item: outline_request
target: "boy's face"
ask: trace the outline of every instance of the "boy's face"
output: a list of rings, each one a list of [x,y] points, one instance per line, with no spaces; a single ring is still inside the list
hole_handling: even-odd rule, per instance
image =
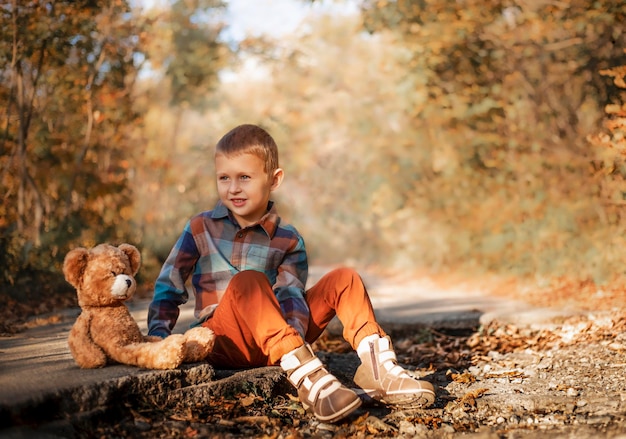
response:
[[[257,222],[266,212],[271,192],[278,188],[283,178],[283,169],[276,169],[271,176],[264,171],[264,162],[258,156],[248,153],[238,155],[228,156],[220,154],[215,155],[215,163],[218,193],[221,201],[232,213],[242,228]]]

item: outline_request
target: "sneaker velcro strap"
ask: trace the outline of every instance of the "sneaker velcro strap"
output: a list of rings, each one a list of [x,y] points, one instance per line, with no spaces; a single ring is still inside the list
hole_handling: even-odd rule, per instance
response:
[[[390,339],[387,337],[382,337],[377,340],[380,352],[384,351],[391,350],[391,346]]]
[[[315,355],[311,348],[308,344],[301,345],[301,347],[282,357],[281,362],[281,366],[285,371],[289,371],[298,367],[302,364],[306,363],[309,359],[315,357]]]
[[[378,358],[380,363],[383,363],[390,360],[394,361],[397,359],[395,354],[393,351],[387,350],[385,351],[380,351],[379,354]]]
[[[387,361],[383,363],[383,365],[384,369],[389,373],[396,376],[400,376],[406,374],[408,375],[407,371],[396,363],[395,361]]]
[[[297,387],[298,387],[303,379],[310,374],[324,367],[322,363],[316,356],[314,358],[296,368],[288,377],[291,382]]]
[[[321,377],[315,382],[313,384],[310,389],[309,398],[313,403],[318,399],[323,388],[330,383],[336,384],[330,386],[324,393],[321,397],[326,397],[326,396],[339,388],[340,384],[336,378],[332,374],[328,374]]]
[[[404,368],[401,367],[397,365],[393,365],[395,366],[388,370],[390,374],[400,377],[402,376],[406,376],[407,378],[411,378],[411,377]]]
[[[295,355],[289,355],[282,358],[280,365],[283,369],[283,370],[288,371],[292,370],[300,366],[301,362]]]

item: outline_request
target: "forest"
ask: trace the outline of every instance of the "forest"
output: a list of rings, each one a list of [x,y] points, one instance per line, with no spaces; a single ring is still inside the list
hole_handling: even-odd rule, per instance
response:
[[[63,284],[60,264],[69,249],[103,242],[135,244],[143,253],[142,281],[150,283],[189,216],[212,208],[217,198],[213,173],[213,147],[221,136],[238,123],[256,123],[267,129],[277,141],[287,178],[275,197],[284,220],[293,223],[306,239],[311,265],[346,264],[407,272],[515,277],[542,285],[561,279],[596,285],[620,283],[626,270],[626,9],[623,0],[362,0],[356,14],[311,13],[295,32],[276,38],[262,34],[235,41],[227,37],[226,2],[215,0],[175,0],[147,8],[125,0],[16,0],[1,2],[0,93],[0,297],[52,294]],[[314,11],[319,2],[302,2]]]

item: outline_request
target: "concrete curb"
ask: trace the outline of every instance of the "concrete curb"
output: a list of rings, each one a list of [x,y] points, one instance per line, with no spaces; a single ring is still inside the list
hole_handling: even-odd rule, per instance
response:
[[[0,426],[38,425],[66,421],[79,422],[81,417],[89,416],[106,411],[112,407],[122,405],[141,395],[145,398],[152,398],[158,404],[173,390],[211,381],[216,374],[209,364],[197,364],[195,365],[183,365],[180,369],[160,371],[145,370],[122,366],[111,366],[123,375],[118,377],[96,381],[89,384],[72,387],[62,388],[27,398],[10,405],[4,403],[0,408]]]

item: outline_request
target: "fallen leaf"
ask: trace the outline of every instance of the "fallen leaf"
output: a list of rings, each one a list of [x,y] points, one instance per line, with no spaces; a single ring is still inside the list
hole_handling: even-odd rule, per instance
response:
[[[255,395],[250,394],[240,399],[240,402],[243,407],[247,407],[253,404],[257,398]]]
[[[461,383],[468,383],[466,384],[472,383],[476,381],[476,379],[471,373],[467,372],[461,374],[455,373],[451,374],[451,378],[456,382]]]
[[[240,416],[231,420],[235,423],[243,422],[245,423],[258,424],[266,424],[270,422],[268,416],[262,415],[260,416]]]

